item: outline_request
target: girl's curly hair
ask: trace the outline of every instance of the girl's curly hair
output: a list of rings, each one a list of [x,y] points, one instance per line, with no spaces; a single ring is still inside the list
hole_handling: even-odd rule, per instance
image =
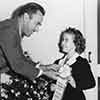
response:
[[[66,34],[70,34],[74,35],[74,40],[73,41],[76,47],[75,51],[80,54],[84,52],[86,47],[86,43],[85,39],[80,31],[74,28],[68,27],[70,28],[67,28],[63,31],[61,32],[59,41],[58,45],[60,50],[59,51],[63,53],[64,53],[62,50],[61,44],[63,39],[63,35]]]

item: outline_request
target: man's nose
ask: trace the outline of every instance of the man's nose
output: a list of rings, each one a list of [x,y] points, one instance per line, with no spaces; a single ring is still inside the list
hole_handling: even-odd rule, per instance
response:
[[[38,25],[35,29],[36,33],[37,32],[39,31],[39,27]]]

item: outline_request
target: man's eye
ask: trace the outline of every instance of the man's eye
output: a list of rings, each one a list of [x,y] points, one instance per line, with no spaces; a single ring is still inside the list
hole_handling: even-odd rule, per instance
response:
[[[39,22],[35,25],[39,25],[40,27],[41,23]]]
[[[69,39],[65,39],[66,43],[68,40]]]
[[[37,24],[40,26],[43,24],[39,23]]]

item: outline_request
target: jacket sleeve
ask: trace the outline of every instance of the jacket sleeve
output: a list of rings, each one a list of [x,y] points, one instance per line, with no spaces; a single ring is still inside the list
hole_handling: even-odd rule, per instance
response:
[[[3,39],[2,46],[6,59],[7,60],[9,64],[12,69],[13,70],[17,73],[18,73],[25,76],[26,77],[32,80],[38,75],[39,71],[40,70],[35,67],[36,64],[34,62],[30,61],[27,60],[27,59],[23,54],[22,48],[20,43],[17,39],[15,35],[11,35],[7,34],[5,38]]]
[[[77,74],[75,74],[73,73],[72,75],[76,83],[76,88],[79,89],[83,90],[93,88],[95,85],[95,80],[93,75],[89,64],[87,60],[85,58],[84,61],[85,62],[78,64]]]

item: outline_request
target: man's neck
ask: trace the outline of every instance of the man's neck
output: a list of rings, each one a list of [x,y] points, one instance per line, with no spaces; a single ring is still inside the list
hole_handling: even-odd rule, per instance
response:
[[[23,38],[22,29],[22,19],[20,17],[18,20],[18,23],[19,35],[21,39]]]

